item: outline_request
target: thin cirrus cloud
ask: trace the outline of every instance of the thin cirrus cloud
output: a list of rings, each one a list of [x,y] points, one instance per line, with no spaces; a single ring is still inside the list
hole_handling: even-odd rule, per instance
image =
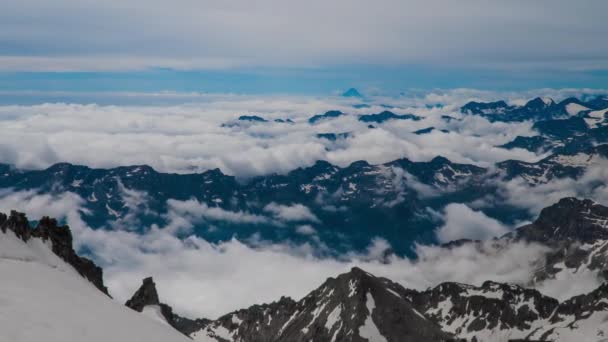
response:
[[[383,0],[379,2],[338,0],[330,2],[316,0],[303,2],[270,0],[253,3],[247,1],[185,0],[174,3],[158,0],[86,2],[71,0],[48,1],[38,0],[7,0],[0,15],[0,64],[2,69],[14,71],[136,70],[157,67],[180,69],[202,69],[268,66],[281,68],[330,66],[347,64],[386,65],[426,63],[438,66],[457,65],[509,68],[606,69],[608,48],[604,42],[608,27],[602,15],[608,10],[607,2],[599,0],[576,2],[563,0],[503,1]]]

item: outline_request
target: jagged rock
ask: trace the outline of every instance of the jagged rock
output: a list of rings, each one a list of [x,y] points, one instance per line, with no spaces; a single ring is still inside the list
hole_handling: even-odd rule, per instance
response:
[[[549,245],[553,245],[558,243],[576,241],[583,243],[592,243],[598,240],[608,240],[608,208],[598,204],[590,200],[581,200],[574,198],[563,198],[557,203],[542,210],[537,220],[531,224],[518,228],[514,234],[512,234],[515,238],[533,242],[537,242]]]
[[[133,296],[125,304],[126,306],[136,311],[141,312],[145,306],[150,305],[159,305],[160,303],[158,295],[155,284],[152,277],[148,277],[143,279],[141,287],[137,290]]]
[[[514,332],[509,336],[523,338],[527,335],[521,332],[529,331],[551,316],[559,304],[557,300],[543,295],[535,290],[523,288],[515,285],[487,281],[480,287],[456,283],[443,283],[432,289],[420,293],[410,290],[407,297],[419,311],[431,318],[446,330],[460,337],[471,339],[476,336],[487,336],[502,331],[506,333]]]
[[[0,228],[4,234],[8,230],[13,231],[17,237],[21,238],[23,241],[27,241],[31,234],[31,229],[28,221],[25,214],[14,211],[11,211],[8,217],[4,214],[0,212]]]
[[[174,313],[172,307],[166,304],[160,302],[158,293],[152,277],[143,278],[142,284],[138,290],[134,294],[124,305],[136,311],[141,312],[148,306],[158,306],[161,314],[169,325],[187,336],[193,332],[208,324],[209,320],[203,319],[198,319],[194,320],[182,317]]]
[[[14,232],[16,236],[27,242],[31,238],[38,238],[46,241],[50,241],[53,253],[62,259],[70,265],[82,276],[88,280],[101,291],[109,296],[108,291],[103,282],[103,270],[89,259],[77,255],[73,248],[73,241],[70,229],[67,225],[59,226],[56,220],[48,217],[41,218],[36,228],[32,230],[25,214],[14,211],[12,211],[8,217],[4,214],[0,214],[0,229],[4,234],[8,229]]]

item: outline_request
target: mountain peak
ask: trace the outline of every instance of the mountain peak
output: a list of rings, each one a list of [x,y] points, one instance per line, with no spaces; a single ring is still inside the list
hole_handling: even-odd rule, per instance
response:
[[[596,241],[598,239],[608,239],[608,208],[598,204],[591,200],[587,199],[581,200],[576,198],[568,197],[562,199],[557,203],[542,210],[538,218],[534,223],[518,228],[516,232],[517,237],[530,241],[552,244],[558,241],[563,241],[576,240],[584,243]]]
[[[152,305],[160,305],[158,294],[155,284],[152,277],[148,277],[142,280],[142,284],[132,297],[125,304],[126,306],[136,311],[141,312],[145,306]]]
[[[344,97],[355,97],[359,98],[363,97],[359,91],[357,89],[353,88],[350,88],[341,95]]]

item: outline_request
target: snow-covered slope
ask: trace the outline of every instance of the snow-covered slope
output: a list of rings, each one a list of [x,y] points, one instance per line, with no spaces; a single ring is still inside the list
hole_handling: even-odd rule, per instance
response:
[[[140,314],[112,300],[81,275],[70,265],[53,253],[50,240],[43,241],[39,238],[29,238],[26,242],[10,229],[0,233],[0,341],[29,342],[35,341],[56,342],[76,341],[89,342],[125,341],[168,342],[188,341],[188,339],[167,325]]]

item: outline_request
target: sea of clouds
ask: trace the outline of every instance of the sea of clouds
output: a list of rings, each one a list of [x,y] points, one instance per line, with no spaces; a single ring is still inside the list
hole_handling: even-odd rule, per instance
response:
[[[461,89],[417,94],[395,98],[381,97],[369,99],[370,108],[356,109],[351,106],[358,101],[335,97],[252,96],[193,94],[181,103],[151,106],[54,103],[0,106],[0,159],[19,168],[43,168],[57,162],[68,162],[96,167],[148,164],[160,171],[185,173],[216,168],[242,179],[275,172],[284,173],[298,167],[308,166],[320,159],[343,166],[357,160],[381,163],[404,157],[423,162],[440,154],[454,161],[485,166],[507,159],[534,161],[544,157],[524,150],[507,151],[496,147],[520,135],[533,135],[530,123],[491,123],[484,119],[460,115],[458,108],[469,100],[493,100],[504,98],[513,103],[521,103],[537,95],[551,96],[557,99],[588,92],[584,90],[547,90],[518,93],[498,93]],[[3,189],[0,193],[0,211],[20,210],[34,220],[47,214],[67,222],[73,230],[76,244],[104,267],[106,282],[116,300],[125,300],[135,291],[143,277],[154,275],[163,301],[174,306],[177,312],[193,317],[216,317],[221,314],[257,303],[273,301],[284,295],[300,298],[326,280],[357,265],[377,275],[388,277],[409,288],[424,289],[444,281],[456,281],[480,285],[485,280],[525,283],[538,265],[532,264],[545,250],[539,246],[519,243],[502,249],[487,243],[480,248],[465,246],[448,250],[430,246],[417,246],[418,260],[385,256],[391,242],[380,239],[371,240],[367,252],[321,257],[315,244],[272,243],[255,239],[212,243],[188,234],[188,228],[202,218],[276,224],[302,218],[314,223],[318,218],[304,206],[269,204],[262,215],[226,211],[194,201],[169,201],[168,225],[145,227],[145,234],[136,234],[129,229],[136,215],[123,217],[106,230],[93,230],[82,221],[84,200],[72,193],[51,194]],[[514,229],[483,214],[480,209],[491,205],[498,197],[535,215],[544,207],[565,196],[586,196],[608,203],[608,190],[595,181],[608,177],[605,164],[590,168],[579,181],[561,180],[532,188],[517,180],[499,185],[499,194],[489,194],[483,202],[450,204],[436,214],[445,222],[436,232],[440,241],[462,238],[488,239]],[[539,287],[547,294],[562,298],[589,291],[598,285],[595,273],[577,277],[576,286],[563,288],[563,283],[545,282]],[[411,113],[424,117],[419,121],[391,121],[371,129],[357,120],[356,114],[377,113],[387,109],[380,105],[391,105],[396,114]],[[341,110],[351,115],[313,125],[306,121],[311,116],[332,109]],[[146,194],[124,189],[131,211],[146,210]],[[258,115],[272,121],[260,124],[221,125],[234,122],[241,115]],[[318,139],[315,134],[351,132],[352,137],[336,142]],[[411,132],[431,126],[449,131],[418,135]],[[314,234],[314,228],[303,225],[302,234]],[[271,122],[278,118],[294,120],[294,124]],[[441,115],[449,115],[460,120],[444,121]]]
[[[533,135],[530,123],[491,123],[479,117],[461,116],[458,108],[469,100],[487,100],[506,99],[513,103],[522,103],[534,96],[545,95],[558,99],[592,90],[545,90],[535,93],[503,93],[458,89],[393,97],[373,97],[368,102],[371,108],[356,109],[351,106],[361,101],[337,97],[249,96],[240,95],[181,94],[127,94],[121,98],[140,98],[143,103],[150,97],[166,99],[167,105],[110,105],[59,103],[46,103],[35,105],[0,105],[0,161],[22,168],[44,168],[60,161],[103,168],[125,165],[148,164],[159,171],[185,173],[219,168],[225,173],[243,178],[276,172],[284,173],[299,167],[310,166],[317,160],[326,160],[342,167],[358,160],[366,160],[371,163],[382,163],[405,157],[415,161],[424,161],[440,155],[453,161],[486,166],[508,159],[534,161],[543,157],[523,150],[506,150],[495,147],[509,141],[518,135]],[[382,106],[394,106],[390,110],[398,114],[412,113],[424,118],[420,121],[394,120],[370,130],[365,123],[357,121],[357,114],[378,113],[388,108]],[[350,115],[312,125],[307,122],[307,118],[329,110],[340,110]],[[240,115],[257,115],[271,121],[263,124],[221,125],[234,122]],[[315,134],[351,132],[350,138],[336,142],[317,138]],[[434,126],[438,130],[426,135],[415,135],[413,131]],[[444,114],[460,119],[447,122],[440,118]],[[294,124],[272,122],[275,119],[292,119]],[[122,95],[99,95],[114,96],[118,100]]]

